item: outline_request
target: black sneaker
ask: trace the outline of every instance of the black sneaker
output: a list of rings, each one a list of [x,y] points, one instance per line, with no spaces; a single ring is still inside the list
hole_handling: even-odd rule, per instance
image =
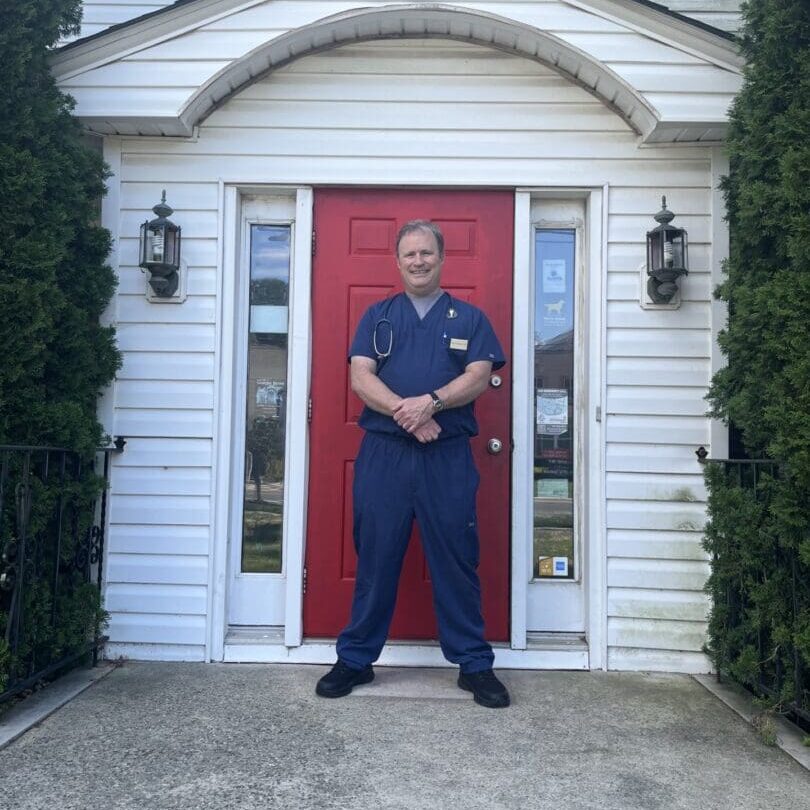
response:
[[[510,697],[506,688],[495,675],[492,669],[488,669],[479,672],[459,674],[458,684],[460,688],[473,693],[475,702],[489,708],[498,708],[510,706]]]
[[[339,659],[329,673],[320,678],[316,687],[316,693],[320,696],[330,698],[338,698],[349,694],[355,686],[371,682],[374,678],[374,672],[371,664],[360,670],[351,668]]]

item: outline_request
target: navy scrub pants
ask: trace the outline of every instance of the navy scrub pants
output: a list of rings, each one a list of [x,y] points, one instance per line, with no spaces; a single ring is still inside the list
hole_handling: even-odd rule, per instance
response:
[[[378,659],[386,639],[395,606],[398,582],[414,519],[419,525],[423,548],[429,567],[442,651],[448,660],[459,665],[463,672],[472,673],[491,668],[494,657],[491,647],[484,639],[478,571],[479,551],[475,500],[479,479],[467,435],[422,444],[413,438],[366,432],[355,464],[354,491],[354,539],[358,562],[350,622],[337,639],[337,657],[352,668],[362,668]]]

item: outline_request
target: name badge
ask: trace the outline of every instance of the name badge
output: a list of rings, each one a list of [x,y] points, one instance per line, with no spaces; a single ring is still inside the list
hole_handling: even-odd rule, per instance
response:
[[[451,338],[449,346],[450,349],[461,350],[467,350],[468,346],[468,339]]]

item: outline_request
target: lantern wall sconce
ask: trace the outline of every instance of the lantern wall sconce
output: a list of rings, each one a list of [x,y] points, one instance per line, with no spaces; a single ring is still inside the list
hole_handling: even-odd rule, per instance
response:
[[[148,281],[152,291],[149,299],[176,299],[180,280],[181,258],[181,228],[168,218],[174,211],[166,202],[166,193],[163,189],[161,201],[151,209],[156,215],[155,219],[145,221],[140,227],[140,261],[139,266],[150,274]]]
[[[670,224],[676,215],[666,207],[666,197],[662,197],[662,208],[653,218],[660,224],[646,234],[647,251],[646,274],[646,293],[653,305],[678,306],[678,302],[673,300],[678,292],[678,277],[688,275],[688,253],[687,232]]]

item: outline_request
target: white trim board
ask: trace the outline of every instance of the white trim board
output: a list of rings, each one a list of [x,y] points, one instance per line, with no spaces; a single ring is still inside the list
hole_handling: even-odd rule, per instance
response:
[[[121,233],[121,138],[105,138],[102,143],[103,157],[110,173],[105,182],[107,193],[101,198],[101,223],[110,233],[110,251],[106,262],[112,267],[117,282],[120,276],[119,263],[120,259],[119,248]],[[109,478],[107,482],[107,493],[106,523],[101,527],[104,533],[105,545],[103,551],[101,593],[102,600],[106,599],[109,571],[108,561],[111,552],[112,538],[111,530],[112,520],[111,502],[114,482],[117,471],[118,454],[111,454],[109,458]],[[98,418],[105,432],[112,438],[117,437],[116,422],[116,396],[118,385],[117,373],[102,392],[98,402],[97,410]],[[105,326],[116,326],[118,319],[119,296],[116,289],[100,318],[101,324]]]
[[[312,188],[302,187],[296,191],[295,225],[293,251],[294,274],[291,272],[289,340],[290,361],[288,375],[288,432],[285,488],[300,497],[301,510],[287,509],[285,533],[287,538],[298,536],[302,538],[299,544],[286,541],[285,645],[290,646],[300,645],[303,639],[303,583],[307,532],[309,452],[308,404],[310,387],[312,350],[311,319],[312,244],[314,195]],[[289,499],[290,506],[297,501]]]
[[[730,168],[728,156],[724,149],[716,148],[712,150],[711,177],[711,208],[712,224],[711,247],[711,285],[715,287],[724,281],[723,266],[729,255],[729,230],[725,220],[726,212],[725,198],[720,186],[722,177],[729,174]],[[727,358],[721,351],[718,341],[718,333],[727,326],[728,304],[713,297],[711,305],[712,335],[711,358],[711,371],[712,375],[728,364]],[[712,419],[710,426],[710,456],[714,458],[726,458],[729,453],[729,427],[718,419]]]
[[[226,603],[228,587],[228,526],[230,510],[230,464],[222,460],[228,458],[227,447],[232,430],[233,398],[229,393],[233,390],[233,361],[235,336],[233,323],[235,293],[234,284],[225,284],[225,267],[236,267],[239,247],[238,242],[239,193],[236,186],[227,186],[220,179],[218,201],[218,220],[221,224],[219,233],[221,249],[218,259],[217,275],[218,279],[217,294],[218,301],[215,352],[214,408],[217,415],[214,425],[211,485],[212,489],[211,540],[209,548],[209,588],[207,660],[219,661],[223,658],[226,618]],[[226,321],[230,323],[230,329],[225,327]]]
[[[336,659],[334,642],[319,641],[305,642],[302,646],[291,648],[278,644],[256,643],[226,643],[224,653],[224,663],[286,663],[332,665]],[[493,645],[496,668],[540,670],[577,670],[586,671],[590,668],[587,648],[568,650],[555,648],[524,650],[514,650]],[[374,666],[457,668],[445,659],[438,645],[398,644],[388,644]]]
[[[242,201],[245,196],[288,197],[294,206],[293,250],[291,258],[290,325],[288,416],[285,470],[285,485],[289,507],[285,513],[284,580],[285,643],[294,646],[302,642],[303,575],[308,471],[308,440],[307,407],[311,351],[310,316],[312,204],[312,188],[232,183],[220,180],[219,210],[221,255],[218,269],[220,305],[217,320],[217,374],[215,382],[215,406],[218,410],[214,440],[215,473],[212,477],[213,507],[210,556],[209,640],[206,659],[223,661],[227,620],[227,601],[230,595],[229,560],[231,544],[235,541],[232,438],[236,424],[242,424],[233,392],[240,388],[234,378],[234,370],[242,367],[234,361],[240,350],[236,309],[235,269],[240,256],[242,233]],[[290,536],[303,538],[300,543],[287,542]]]
[[[516,390],[529,390],[534,376],[530,310],[533,300],[531,284],[533,233],[531,207],[534,200],[581,200],[585,206],[585,221],[582,229],[581,254],[577,261],[587,263],[587,330],[582,336],[579,350],[584,350],[581,372],[585,379],[582,407],[578,414],[582,423],[578,432],[588,448],[588,459],[598,459],[598,463],[589,465],[580,478],[581,520],[584,553],[581,557],[585,633],[591,650],[590,668],[600,669],[606,666],[606,565],[604,488],[603,484],[605,444],[602,418],[605,393],[605,303],[603,293],[607,263],[607,188],[550,187],[517,189],[515,193],[515,257],[513,329],[513,383]],[[528,503],[520,501],[517,494],[526,491],[526,471],[533,467],[533,417],[530,397],[513,397],[512,517],[511,644],[513,652],[528,648],[527,629],[531,622],[529,612],[532,602],[530,588],[553,587],[556,583],[530,583],[532,579],[531,539],[533,522],[530,498]]]
[[[517,650],[527,648],[528,584],[531,578],[527,566],[526,555],[514,538],[531,536],[532,522],[528,511],[515,495],[524,488],[525,470],[531,467],[530,447],[534,444],[528,441],[532,427],[532,401],[530,397],[512,396],[512,437],[513,449],[511,461],[511,570],[510,617],[511,647]],[[534,376],[532,349],[533,342],[529,333],[532,301],[525,284],[518,282],[530,272],[532,251],[531,208],[531,192],[517,190],[515,194],[514,240],[512,369],[513,387],[517,389],[519,379],[525,383]]]

